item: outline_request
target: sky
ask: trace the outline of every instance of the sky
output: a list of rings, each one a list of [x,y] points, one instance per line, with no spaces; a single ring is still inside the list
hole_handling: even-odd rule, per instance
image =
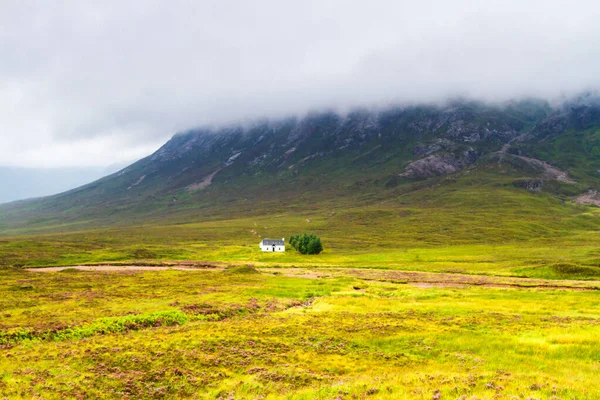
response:
[[[527,96],[557,98],[600,87],[600,1],[506,0],[469,1],[465,0],[421,1],[383,0],[356,1],[338,0],[194,0],[84,1],[0,0],[0,166],[44,169],[101,167],[136,160],[153,152],[176,132],[202,125],[215,125],[266,117],[275,118],[325,108],[345,109],[352,107],[441,101],[458,96],[497,101]]]
[[[117,164],[106,167],[78,167],[56,168],[34,168],[4,167],[0,166],[0,204],[13,201],[56,194],[66,191],[91,182],[113,173],[126,166]]]

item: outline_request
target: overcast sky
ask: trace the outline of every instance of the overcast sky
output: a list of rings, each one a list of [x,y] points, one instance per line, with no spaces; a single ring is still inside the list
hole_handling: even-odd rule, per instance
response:
[[[153,151],[176,131],[200,125],[303,112],[324,107],[344,107],[409,102],[433,101],[459,95],[494,100],[530,95],[552,97],[600,87],[600,1],[449,0],[433,1],[372,0],[364,1],[334,0],[223,0],[57,1],[0,0],[0,165],[30,167],[104,166],[142,157]]]

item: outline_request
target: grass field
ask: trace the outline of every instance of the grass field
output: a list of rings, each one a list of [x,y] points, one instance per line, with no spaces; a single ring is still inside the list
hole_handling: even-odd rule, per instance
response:
[[[600,209],[574,204],[560,184],[549,191],[532,193],[514,186],[517,172],[487,171],[498,166],[496,162],[479,168],[429,182],[418,190],[390,188],[384,193],[368,188],[347,197],[288,202],[224,205],[212,215],[198,214],[193,206],[141,224],[128,217],[108,228],[96,222],[79,226],[47,223],[1,230],[0,240],[0,399],[47,398],[361,399],[365,398],[600,399],[600,296]],[[326,250],[318,256],[303,256],[289,250],[284,254],[262,253],[257,245],[262,237],[280,238],[303,232],[317,233]],[[30,272],[24,267],[92,265],[96,264],[203,267],[192,271],[165,270],[112,272]]]
[[[310,276],[289,276],[274,269],[255,272],[252,268],[239,267],[225,270],[134,272],[111,273],[67,271],[41,273],[9,268],[0,273],[0,392],[6,398],[113,398],[328,399],[392,398],[421,399],[460,398],[598,398],[600,391],[599,375],[600,363],[600,299],[596,290],[499,288],[482,286],[440,287],[389,281],[382,276],[363,279],[355,274],[344,274],[344,269],[312,269]]]
[[[146,264],[188,262],[199,263],[244,264],[249,263],[265,266],[281,266],[362,267],[546,278],[551,279],[595,279],[600,276],[600,209],[580,205],[542,193],[532,194],[520,189],[496,185],[470,188],[462,180],[460,184],[452,183],[441,185],[431,193],[427,190],[360,206],[324,204],[295,212],[285,210],[279,213],[264,213],[258,216],[226,217],[199,222],[159,223],[77,231],[21,234],[8,232],[0,238],[0,265],[30,267],[103,263]],[[317,257],[305,257],[290,251],[278,255],[261,253],[258,246],[261,237],[280,238],[303,232],[312,232],[321,236],[326,251]],[[477,176],[468,178],[476,182]]]

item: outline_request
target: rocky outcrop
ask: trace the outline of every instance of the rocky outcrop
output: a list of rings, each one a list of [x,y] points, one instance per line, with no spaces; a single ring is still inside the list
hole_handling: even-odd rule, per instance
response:
[[[480,141],[489,139],[491,137],[495,137],[502,141],[507,141],[517,136],[518,136],[518,131],[506,124],[502,124],[499,129],[492,128],[489,123],[482,124],[481,121],[467,121],[462,119],[450,121],[448,128],[445,133],[444,136],[454,140],[468,143]]]
[[[477,160],[479,155],[474,148],[469,148],[457,154],[445,153],[434,154],[410,163],[399,176],[407,178],[424,178],[453,173],[472,164]]]
[[[555,180],[563,183],[574,184],[578,183],[568,177],[568,172],[555,167],[544,161],[533,158],[523,156],[515,155],[511,155],[514,157],[522,160],[541,170],[542,172],[542,178],[549,180]]]
[[[544,186],[544,181],[540,179],[522,179],[524,180],[520,180],[513,182],[513,186],[520,188],[525,189],[532,192],[540,192]]]
[[[548,139],[569,130],[584,130],[600,124],[600,104],[592,102],[581,104],[573,104],[565,105],[560,113],[542,121],[532,130],[532,135],[541,140]]]
[[[600,194],[597,190],[592,190],[575,198],[575,201],[580,204],[591,205],[592,205],[600,207]]]
[[[430,144],[420,144],[416,145],[413,149],[413,154],[415,158],[420,158],[428,156],[437,152],[441,150],[451,150],[455,148],[455,144],[449,140],[445,139],[439,139]]]

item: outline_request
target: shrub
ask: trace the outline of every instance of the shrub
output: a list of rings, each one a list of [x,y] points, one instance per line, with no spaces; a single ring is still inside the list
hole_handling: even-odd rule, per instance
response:
[[[291,236],[289,240],[290,245],[296,249],[299,253],[304,254],[318,254],[323,251],[323,247],[321,241],[319,237],[313,234],[309,234],[303,233],[303,234]]]
[[[558,263],[560,264],[555,264],[551,266],[552,270],[560,274],[565,275],[592,276],[600,276],[600,269],[592,267],[581,266],[567,263]]]
[[[233,266],[228,266],[224,271],[225,273],[242,274],[258,274],[259,272],[254,266],[250,265],[243,265],[239,266],[231,265]]]
[[[0,345],[5,344],[14,343],[25,340],[74,340],[89,337],[100,334],[109,334],[162,326],[173,326],[185,324],[189,319],[188,315],[180,311],[167,311],[144,314],[115,317],[107,317],[98,319],[88,325],[68,327],[70,326],[63,326],[46,330],[36,330],[28,328],[19,328],[12,330],[4,331],[0,331]]]

